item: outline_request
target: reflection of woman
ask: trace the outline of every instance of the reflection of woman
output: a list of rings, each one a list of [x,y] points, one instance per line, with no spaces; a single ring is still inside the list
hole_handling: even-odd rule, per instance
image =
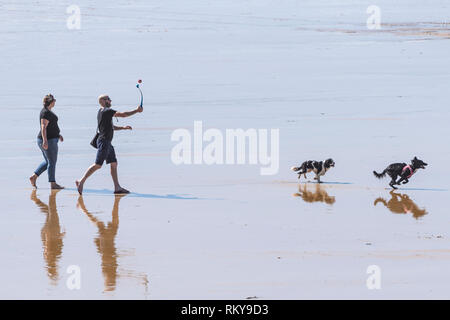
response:
[[[41,236],[43,247],[43,253],[47,266],[47,270],[49,278],[54,281],[58,281],[58,262],[61,256],[63,247],[63,238],[65,234],[61,229],[56,204],[56,195],[59,190],[52,190],[52,191],[49,197],[49,204],[47,205],[37,198],[36,190],[33,190],[31,196],[31,200],[35,202],[42,212],[46,214],[46,220],[41,230]]]
[[[103,222],[99,220],[86,209],[82,196],[78,197],[78,206],[98,228],[98,236],[94,241],[96,245],[98,253],[101,255],[102,263],[102,270],[104,277],[106,291],[113,291],[116,285],[117,271],[118,264],[115,243],[115,237],[117,233],[119,224],[119,203],[123,195],[116,195],[112,212],[112,221],[105,226]]]
[[[38,136],[37,143],[42,152],[45,161],[41,163],[29,179],[33,187],[36,187],[36,179],[46,170],[48,170],[48,178],[51,185],[51,189],[62,189],[62,187],[56,183],[55,177],[55,173],[58,151],[58,141],[63,141],[63,138],[60,134],[60,130],[58,126],[58,118],[52,111],[53,107],[55,106],[56,100],[51,94],[49,94],[43,98],[43,108],[40,113],[40,130]]]

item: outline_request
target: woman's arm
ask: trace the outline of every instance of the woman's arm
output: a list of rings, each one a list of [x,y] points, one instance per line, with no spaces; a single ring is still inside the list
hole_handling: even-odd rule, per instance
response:
[[[46,130],[49,123],[50,122],[46,119],[41,119],[41,133],[43,141],[43,149],[46,150],[48,149],[47,132],[47,130]]]

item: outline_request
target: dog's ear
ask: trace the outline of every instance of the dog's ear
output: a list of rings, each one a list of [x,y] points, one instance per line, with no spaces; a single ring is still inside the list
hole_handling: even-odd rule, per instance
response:
[[[419,159],[415,156],[413,160],[417,160]]]

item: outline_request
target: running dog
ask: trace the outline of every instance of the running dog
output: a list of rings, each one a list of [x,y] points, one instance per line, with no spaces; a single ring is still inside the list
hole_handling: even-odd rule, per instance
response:
[[[335,166],[335,163],[331,158],[324,161],[314,161],[312,160],[303,162],[301,166],[297,167],[293,167],[290,169],[298,174],[298,179],[300,179],[301,175],[305,175],[304,176],[306,180],[306,174],[310,172],[314,172],[316,176],[315,177],[314,179],[319,183],[321,183],[320,178],[321,176],[325,175],[325,174],[330,168]]]
[[[372,173],[379,179],[383,178],[386,174],[390,176],[392,180],[389,184],[393,189],[397,189],[395,185],[405,184],[409,182],[409,180],[415,172],[419,169],[424,169],[428,164],[421,160],[416,157],[415,156],[410,165],[408,165],[405,163],[395,163],[388,166],[382,173],[378,173],[375,171]],[[401,177],[397,180],[397,177]]]

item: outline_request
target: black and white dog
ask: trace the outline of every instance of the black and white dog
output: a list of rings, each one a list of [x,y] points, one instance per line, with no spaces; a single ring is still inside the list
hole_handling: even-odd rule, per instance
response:
[[[414,173],[419,169],[424,169],[428,164],[421,160],[416,157],[415,156],[410,165],[408,165],[405,163],[395,163],[388,166],[382,173],[378,173],[375,171],[372,173],[379,179],[383,178],[386,174],[390,176],[392,180],[389,184],[393,189],[397,189],[394,185],[400,185],[401,183],[405,184],[409,182],[409,178],[411,178]],[[397,182],[398,175],[400,177]]]
[[[299,180],[302,174],[303,174],[306,180],[306,174],[310,172],[314,172],[316,176],[314,179],[318,181],[318,183],[321,183],[320,178],[321,176],[325,175],[325,174],[330,168],[335,166],[335,163],[331,158],[324,161],[311,161],[313,160],[303,162],[301,166],[297,167],[293,167],[290,169],[294,171],[298,174],[298,178]]]

